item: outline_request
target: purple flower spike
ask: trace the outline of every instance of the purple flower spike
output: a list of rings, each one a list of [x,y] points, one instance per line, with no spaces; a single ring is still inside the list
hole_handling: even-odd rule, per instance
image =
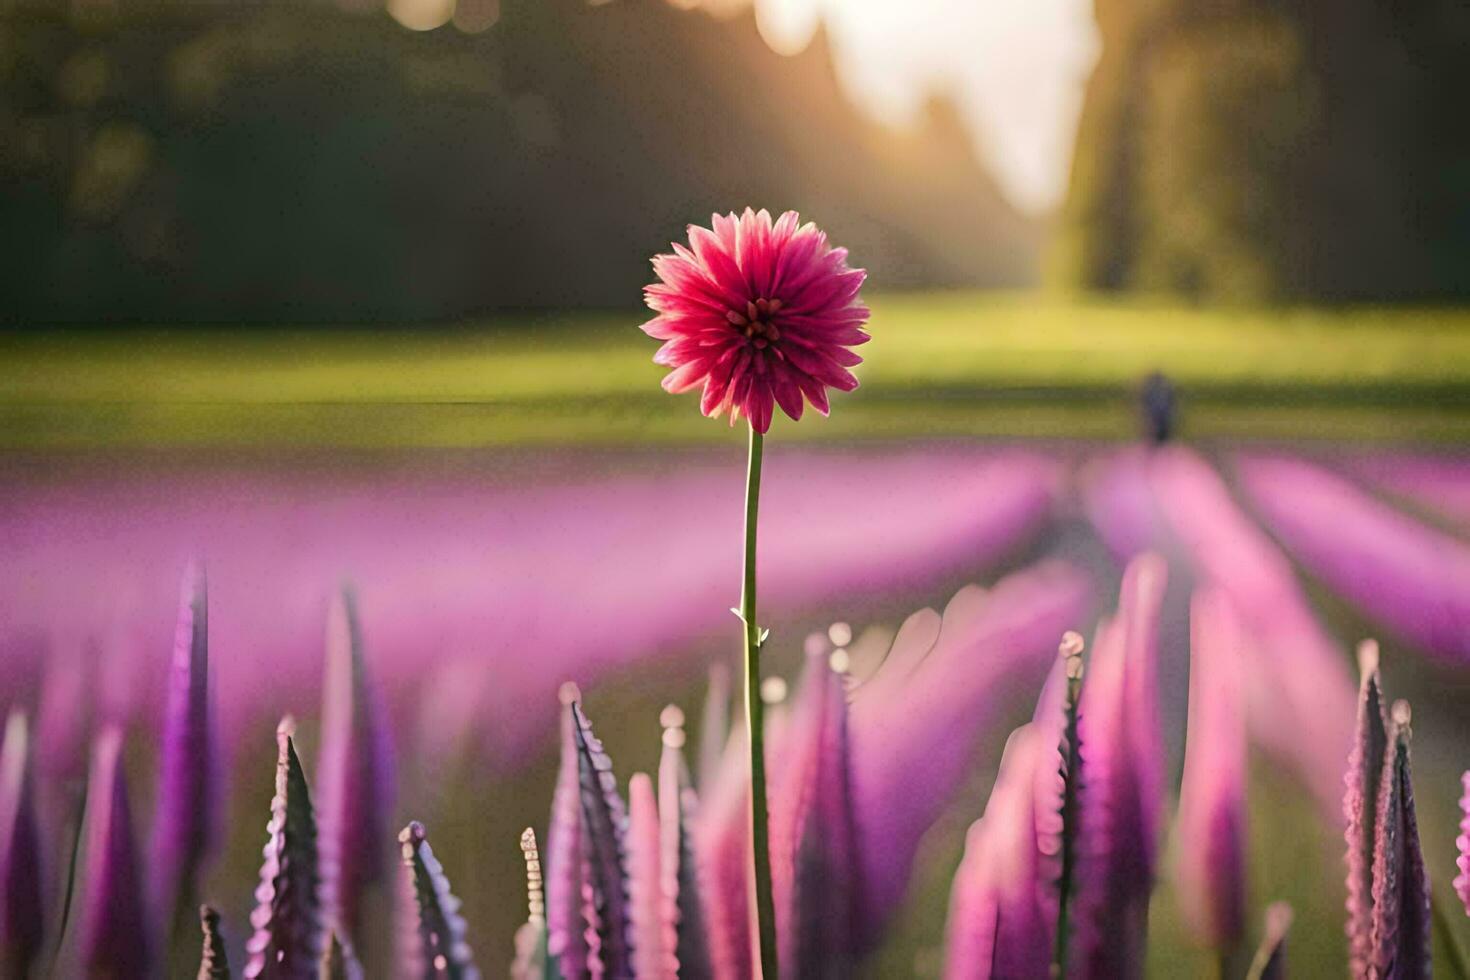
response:
[[[589,875],[584,890],[584,912],[590,949],[589,962],[593,975],[622,980],[633,977],[627,897],[626,807],[618,791],[610,760],[577,702],[567,707],[574,721],[582,815],[584,855]]]
[[[527,881],[528,919],[518,929],[514,938],[515,953],[510,970],[510,980],[548,980],[561,975],[551,964],[547,948],[546,911],[543,870],[534,829],[527,827],[520,837],[520,846],[525,864]]]
[[[705,778],[693,835],[703,904],[701,909],[707,930],[709,961],[712,975],[720,980],[748,980],[757,969],[752,959],[751,872],[749,820],[749,782],[748,743],[743,725],[732,731],[719,767]],[[773,750],[776,741],[768,735],[768,772],[774,782],[781,755]]]
[[[1077,902],[1076,955],[1069,960],[1078,976],[1105,978],[1141,976],[1149,897],[1153,882],[1163,763],[1155,693],[1157,616],[1165,584],[1164,564],[1148,553],[1131,563],[1125,573],[1118,618],[1101,625],[1080,707],[1080,741],[1086,774],[1081,799]]]
[[[658,800],[661,846],[660,867],[663,881],[665,941],[673,951],[678,975],[682,980],[706,980],[712,975],[697,877],[691,829],[698,806],[698,798],[692,786],[683,750],[685,745],[684,714],[677,706],[668,705],[661,714],[663,747],[658,776]]]
[[[1407,701],[1399,700],[1392,706],[1390,743],[1379,788],[1373,864],[1373,910],[1368,977],[1378,980],[1401,980],[1430,977],[1431,919],[1429,886],[1419,839],[1410,771],[1409,750],[1411,713]]]
[[[1246,746],[1240,671],[1240,628],[1235,613],[1222,591],[1196,592],[1191,607],[1192,640],[1186,750],[1177,822],[1180,847],[1175,873],[1179,901],[1187,922],[1201,943],[1226,951],[1243,939],[1245,914]]]
[[[207,579],[202,565],[193,564],[184,575],[169,676],[162,740],[161,774],[152,843],[155,910],[169,929],[180,922],[185,910],[193,907],[199,872],[216,839],[216,762],[209,680]]]
[[[202,946],[200,962],[196,980],[230,980],[231,974],[224,939],[220,929],[220,916],[217,910],[207,904],[199,907],[199,914],[202,937]]]
[[[110,726],[100,735],[94,750],[87,803],[85,898],[81,928],[81,958],[88,975],[102,977],[145,977],[151,975],[151,952],[147,921],[121,753],[123,739],[121,730]]]
[[[257,905],[250,918],[254,933],[246,948],[249,956],[244,976],[289,980],[309,980],[317,975],[321,954],[322,928],[317,826],[306,781],[293,741],[294,723],[288,716],[277,729],[278,756],[267,843],[264,848],[260,882],[255,892]]]
[[[649,980],[671,980],[676,972],[672,949],[666,945],[665,939],[658,807],[653,781],[646,773],[637,773],[629,780],[629,817],[627,843],[629,920],[634,975]]]
[[[42,915],[42,874],[28,723],[24,712],[12,711],[6,722],[3,747],[0,751],[0,974],[9,977],[26,978],[41,949],[44,937],[44,921]]]
[[[1457,537],[1438,531],[1385,505],[1337,475],[1302,460],[1260,457],[1241,460],[1241,478],[1269,525],[1294,555],[1326,584],[1394,634],[1434,654],[1451,666],[1470,666],[1470,547]]]
[[[322,835],[323,902],[334,922],[349,936],[362,938],[362,903],[369,888],[383,881],[387,863],[387,846],[394,790],[393,754],[381,702],[367,670],[355,597],[349,589],[343,589],[332,605],[328,620],[318,790]]]
[[[481,975],[474,963],[472,953],[466,941],[467,926],[459,913],[460,902],[452,893],[448,879],[427,841],[423,825],[415,821],[409,824],[399,835],[404,865],[412,881],[418,912],[418,959],[421,970],[416,974],[428,980],[479,980]]]
[[[582,915],[584,875],[580,779],[574,719],[569,706],[582,697],[575,684],[568,682],[561,688],[561,756],[547,841],[547,880],[546,884],[548,951],[567,980],[581,980],[588,975],[588,954]]]
[[[1456,840],[1458,852],[1457,863],[1459,873],[1454,880],[1454,887],[1465,908],[1467,915],[1470,915],[1470,770],[1462,775],[1463,794],[1460,800],[1462,818],[1459,826],[1460,832]]]
[[[1054,744],[1046,731],[1034,724],[1015,730],[1008,742],[984,817],[970,828],[964,858],[953,885],[947,931],[946,980],[1002,980],[1006,978],[1046,978],[1049,974],[1053,942],[1053,917],[1043,903],[1051,888],[1042,885],[1037,821],[1037,768],[1054,769]]]
[[[846,695],[841,676],[829,667],[827,649],[820,645],[808,653],[800,689],[780,740],[771,746],[781,759],[773,781],[770,812],[773,888],[778,917],[782,973],[789,976],[842,978],[852,975],[857,916],[859,857],[856,850],[850,785]]]
[[[1017,695],[1030,701],[1054,657],[1057,637],[1087,614],[1091,591],[1089,579],[1072,565],[1052,561],[1009,576],[987,591],[971,585],[956,594],[942,616],[928,609],[914,614],[902,625],[882,666],[852,691],[850,714],[852,787],[862,886],[860,927],[855,941],[861,949],[875,943],[887,917],[901,900],[919,842],[964,776],[977,738],[989,731]]]
[[[1292,907],[1288,903],[1278,901],[1268,907],[1265,914],[1265,927],[1263,937],[1247,973],[1247,980],[1286,980],[1286,939],[1294,918]]]
[[[1367,976],[1369,964],[1373,908],[1373,869],[1378,794],[1388,742],[1387,727],[1379,670],[1379,651],[1376,642],[1368,640],[1359,645],[1360,686],[1355,736],[1345,776],[1344,808],[1347,876],[1346,923],[1351,971],[1355,977]]]

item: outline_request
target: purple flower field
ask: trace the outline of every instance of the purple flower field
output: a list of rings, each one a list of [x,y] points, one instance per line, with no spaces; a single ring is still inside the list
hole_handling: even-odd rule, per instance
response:
[[[416,973],[414,955],[446,975],[548,976],[548,955],[564,975],[745,977],[752,969],[743,734],[731,695],[730,605],[738,575],[738,476],[728,461],[707,453],[454,457],[363,468],[143,465],[36,479],[12,465],[0,521],[0,682],[13,709],[0,785],[0,859],[6,956],[86,976],[193,975],[203,941],[185,902],[219,908],[209,932],[238,975],[306,976],[321,959],[374,976]],[[772,867],[782,972],[791,976],[885,975],[905,960],[920,975],[1042,977],[1061,954],[1068,976],[1137,976],[1157,955],[1215,957],[1243,977],[1256,955],[1314,977],[1338,956],[1386,976],[1419,975],[1396,959],[1448,949],[1417,900],[1430,892],[1463,941],[1468,920],[1455,889],[1470,629],[1470,545],[1453,501],[1470,469],[1441,457],[1207,453],[1186,449],[935,445],[905,449],[773,450],[766,465],[760,574],[772,659],[767,668]],[[1261,790],[1286,797],[1331,878],[1265,893],[1256,824]],[[1367,635],[1389,691],[1364,713],[1350,650]],[[1350,875],[1339,873],[1346,827]]]

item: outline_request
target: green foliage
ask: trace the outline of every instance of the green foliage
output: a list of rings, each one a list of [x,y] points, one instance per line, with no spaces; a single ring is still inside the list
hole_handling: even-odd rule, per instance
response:
[[[498,22],[483,34],[404,30],[383,12],[349,13],[332,3],[206,4],[176,0],[88,6],[23,0],[0,6],[0,254],[0,321],[369,321],[442,318],[490,308],[606,306],[633,301],[649,274],[647,257],[680,235],[685,223],[749,204],[807,211],[887,283],[898,285],[1016,285],[1031,278],[1041,230],[1002,201],[952,108],[940,102],[914,132],[888,131],[845,102],[822,37],[798,57],[777,56],[759,38],[752,14],[722,20],[662,3],[506,0]],[[95,11],[95,19],[79,24],[72,9]]]
[[[1450,0],[1404,5],[1360,4],[1330,9],[1307,3],[1254,0],[1226,5],[1177,0],[1129,3],[1101,0],[1097,15],[1105,49],[1086,96],[1065,217],[1052,258],[1053,274],[1065,286],[1111,290],[1140,288],[1201,298],[1253,302],[1275,299],[1387,300],[1470,296],[1469,148],[1455,105],[1470,77],[1462,52],[1470,36],[1470,23]]]

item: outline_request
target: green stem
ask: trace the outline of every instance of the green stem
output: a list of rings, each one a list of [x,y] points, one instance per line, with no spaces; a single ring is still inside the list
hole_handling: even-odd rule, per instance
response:
[[[1433,918],[1440,928],[1454,972],[1463,980],[1470,980],[1470,965],[1465,952],[1459,941],[1456,931],[1445,910],[1445,906],[1434,893],[1431,897],[1431,906]]]
[[[751,830],[755,909],[758,927],[758,951],[763,980],[778,980],[777,944],[768,832],[768,819],[760,665],[762,637],[756,616],[756,569],[758,506],[763,450],[763,436],[752,427],[750,431],[744,533],[744,570],[740,614],[744,629],[745,714],[749,738],[751,773]]]

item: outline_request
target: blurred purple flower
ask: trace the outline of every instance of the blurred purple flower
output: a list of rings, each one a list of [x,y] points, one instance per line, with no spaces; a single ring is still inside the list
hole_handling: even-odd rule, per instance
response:
[[[1317,798],[1323,813],[1335,820],[1341,811],[1341,765],[1350,744],[1353,693],[1340,650],[1316,619],[1286,557],[1236,504],[1217,472],[1195,452],[1179,445],[1129,451],[1091,466],[1085,487],[1087,512],[1105,540],[1124,558],[1150,546],[1182,564],[1195,581],[1222,589],[1241,618],[1244,690],[1247,724],[1252,739],[1292,767]]]
[[[665,909],[662,899],[661,849],[658,805],[652,779],[645,773],[635,773],[628,782],[627,882],[633,975],[643,980],[671,980],[677,975],[673,951],[666,943]]]
[[[1459,873],[1454,880],[1454,887],[1466,910],[1466,914],[1470,916],[1470,770],[1462,774],[1462,786],[1463,792],[1460,802],[1462,816],[1459,827],[1460,832],[1456,839],[1458,853],[1457,862]]]
[[[1187,923],[1201,943],[1229,952],[1244,936],[1246,893],[1245,881],[1247,752],[1241,693],[1239,624],[1226,596],[1217,591],[1196,591],[1191,608],[1192,635],[1186,751],[1176,826],[1179,845],[1175,874],[1178,900]]]
[[[320,814],[323,902],[329,919],[355,943],[362,944],[362,904],[369,888],[384,881],[394,789],[394,762],[385,714],[367,668],[354,594],[345,587],[333,602],[328,618],[317,800]]]
[[[1117,617],[1100,625],[1081,699],[1079,736],[1084,764],[1080,812],[1075,934],[1070,964],[1079,978],[1119,978],[1141,976],[1149,897],[1152,889],[1162,798],[1163,751],[1157,712],[1157,619],[1167,579],[1166,565],[1159,556],[1146,553],[1130,563],[1125,573]]]
[[[1428,508],[1458,523],[1470,523],[1470,460],[1460,457],[1389,452],[1379,453],[1348,461],[1347,470],[1414,504]]]
[[[964,859],[954,879],[947,927],[945,980],[998,980],[1048,977],[1052,955],[1055,913],[1046,907],[1055,894],[1042,879],[1038,835],[1037,770],[1044,768],[1056,770],[1055,745],[1043,728],[1031,723],[1015,731],[1009,738],[983,819],[974,822],[967,836]]]
[[[98,736],[89,777],[85,845],[86,861],[80,944],[81,963],[88,977],[149,977],[152,963],[150,936],[121,753],[123,741],[122,730],[111,725]]]
[[[720,980],[745,980],[753,976],[750,859],[748,749],[744,726],[733,729],[718,768],[704,779],[697,823],[692,827],[712,975]],[[768,733],[768,771],[772,784],[778,781],[781,755],[772,749],[779,740]],[[768,712],[767,725],[769,729],[777,719]]]
[[[1310,571],[1399,637],[1460,666],[1470,664],[1470,547],[1382,504],[1337,475],[1302,460],[1273,457],[1247,457],[1238,462],[1242,480],[1269,525]]]
[[[217,838],[217,779],[209,675],[207,582],[203,565],[191,564],[184,573],[168,683],[161,746],[159,791],[152,840],[154,908],[168,936],[182,921],[182,913],[195,907],[199,872]]]
[[[662,453],[658,459],[580,456],[571,479],[566,455],[520,463],[515,485],[487,485],[482,469],[457,477],[380,473],[367,486],[309,474],[287,478],[251,471],[82,482],[63,494],[17,487],[0,516],[7,561],[0,565],[0,640],[38,636],[57,656],[75,657],[89,635],[105,640],[108,676],[155,676],[173,630],[179,554],[197,551],[211,556],[211,664],[222,747],[229,748],[286,687],[305,699],[321,689],[321,613],[343,568],[354,573],[375,676],[384,692],[418,692],[426,677],[456,667],[465,709],[450,714],[475,724],[469,741],[501,763],[529,760],[547,733],[544,715],[520,707],[550,697],[568,676],[586,684],[640,658],[672,655],[725,628],[728,582],[738,579],[739,555],[718,545],[740,534],[740,487],[729,468],[685,455]],[[819,602],[918,590],[949,575],[990,565],[1028,540],[1052,512],[1064,470],[1060,461],[1018,450],[868,452],[791,449],[767,453],[760,568],[770,626]],[[36,724],[78,729],[77,707],[93,699],[59,689]],[[75,685],[99,675],[67,667],[54,679]],[[66,743],[45,736],[37,750],[57,753]],[[822,575],[811,574],[813,554],[823,555]],[[50,759],[38,759],[38,774],[50,773]],[[38,659],[14,669],[40,670]]]
[[[326,940],[318,973],[319,980],[364,980],[364,971],[351,945],[342,938],[336,929],[332,929]]]
[[[41,950],[45,932],[42,899],[42,873],[31,748],[27,718],[23,712],[13,709],[6,721],[3,746],[0,750],[0,975],[17,978],[27,977]]]
[[[1410,713],[1407,702],[1399,700],[1391,708],[1389,743],[1378,793],[1373,864],[1373,908],[1370,951],[1366,976],[1373,980],[1430,977],[1431,917],[1429,885],[1419,839],[1409,763]]]
[[[1388,742],[1387,725],[1379,669],[1379,655],[1376,643],[1365,640],[1359,647],[1360,684],[1355,734],[1347,765],[1343,806],[1345,820],[1346,862],[1346,927],[1352,972],[1356,976],[1366,976],[1370,956],[1373,907],[1373,863],[1377,818],[1377,802]]]
[[[875,674],[852,691],[850,715],[851,774],[862,887],[856,942],[860,950],[876,942],[883,923],[902,898],[918,843],[963,777],[978,736],[992,731],[1018,693],[1030,701],[1055,653],[1057,637],[1085,617],[1091,598],[1091,582],[1076,567],[1050,560],[1001,580],[990,591],[970,585],[956,593],[942,616],[927,608],[909,616],[894,639],[890,652]]]
[[[586,878],[582,839],[581,795],[575,723],[569,707],[582,696],[575,685],[568,683],[560,691],[561,713],[560,763],[553,799],[546,854],[547,874],[546,888],[548,945],[549,953],[558,960],[562,974],[569,980],[579,980],[588,973],[585,927],[582,915],[584,885]]]
[[[826,649],[819,647],[808,651],[798,692],[778,741],[774,739],[768,753],[781,760],[773,770],[770,815],[773,887],[778,918],[781,971],[787,976],[813,978],[851,976],[856,943],[859,857],[854,837],[846,693],[840,676],[830,668]]]
[[[310,980],[318,971],[324,927],[320,909],[320,882],[317,827],[307,784],[293,741],[294,721],[284,718],[277,730],[278,754],[275,783],[259,885],[255,891],[256,907],[250,918],[254,933],[247,945],[248,961],[243,975],[247,978],[267,977],[276,980]]]

